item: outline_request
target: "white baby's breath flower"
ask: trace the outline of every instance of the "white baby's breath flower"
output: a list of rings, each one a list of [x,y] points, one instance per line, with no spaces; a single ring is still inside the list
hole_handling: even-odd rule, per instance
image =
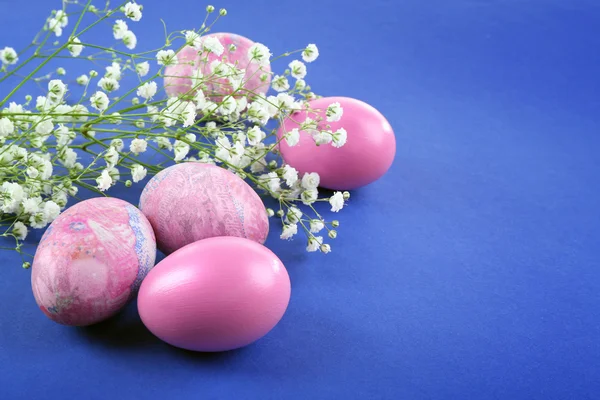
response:
[[[136,138],[134,139],[133,139],[130,145],[130,151],[135,154],[137,155],[146,151],[148,142],[144,139]]]
[[[148,62],[146,61],[139,63],[136,66],[136,72],[142,77],[146,76],[148,74],[150,66]]]
[[[286,215],[286,220],[288,223],[295,224],[300,221],[303,215],[302,211],[298,208],[294,206],[293,206],[288,209],[288,211]]]
[[[104,169],[101,174],[96,180],[98,189],[101,191],[105,191],[109,189],[113,183],[113,181],[107,169]]]
[[[337,148],[341,147],[346,144],[347,138],[347,133],[345,129],[344,128],[340,128],[334,132],[332,136],[332,146]]]
[[[312,136],[316,144],[319,145],[327,144],[331,142],[333,138],[333,134],[329,131],[325,130],[313,130],[312,132]]]
[[[251,146],[255,146],[263,140],[266,136],[266,135],[258,126],[254,126],[247,131],[247,136],[248,142]]]
[[[164,66],[172,65],[176,65],[177,63],[177,59],[174,51],[169,49],[170,50],[159,50],[156,55],[157,63],[160,65],[166,65]]]
[[[78,57],[81,53],[84,48],[84,47],[81,43],[80,39],[76,38],[78,37],[73,37],[70,42],[70,43],[67,47],[72,57]]]
[[[318,47],[314,44],[309,44],[306,48],[302,53],[302,57],[305,62],[309,62],[309,63],[314,61],[318,58],[319,54]]]
[[[54,18],[58,21],[59,25],[63,28],[67,26],[68,24],[68,16],[66,12],[62,10],[57,10]]]
[[[344,200],[343,193],[339,191],[338,191],[334,193],[334,195],[330,198],[329,202],[331,206],[331,211],[333,212],[337,212],[341,210],[343,208],[344,204]]]
[[[124,12],[125,16],[135,22],[139,21],[142,17],[141,6],[134,2],[128,2],[124,7]]]
[[[113,35],[115,39],[120,40],[122,39],[125,34],[129,30],[126,22],[122,20],[118,19],[120,20],[116,20],[114,25],[113,26]]]
[[[0,49],[0,60],[3,64],[8,65],[12,65],[17,63],[18,61],[18,56],[16,51],[11,47],[5,47],[4,49]]]
[[[48,29],[52,31],[58,37],[62,36],[62,31],[63,33],[62,27],[58,19],[54,18],[52,18],[48,20]]]
[[[39,117],[36,117],[35,126],[35,132],[41,135],[48,135],[53,131],[54,127],[54,123],[52,119],[53,118],[47,117],[43,118]]]
[[[111,166],[107,168],[109,174],[114,183],[116,184],[120,178],[120,173],[118,169],[114,166]]]
[[[202,45],[204,50],[211,52],[217,55],[217,56],[221,56],[224,52],[224,48],[220,41],[217,37],[213,36],[206,36],[202,41]]]
[[[197,114],[196,109],[196,105],[192,102],[185,102],[185,104],[182,111],[181,110],[180,119],[181,119],[183,123],[183,127],[187,127],[192,126],[195,122]]]
[[[34,214],[40,211],[40,207],[43,203],[42,198],[40,197],[32,197],[23,200],[21,205],[22,205],[23,212],[27,214]]]
[[[297,170],[289,165],[285,165],[283,169],[284,173],[283,172],[283,177],[289,187],[292,187],[298,180],[298,174]]]
[[[250,62],[256,63],[260,65],[268,65],[270,62],[270,58],[271,54],[269,48],[264,45],[260,43],[255,43],[248,49],[248,58],[252,61]]]
[[[129,49],[135,49],[135,48],[137,44],[137,38],[135,34],[131,31],[126,31],[122,38],[122,39],[125,46]]]
[[[284,75],[276,75],[273,79],[273,80],[271,84],[272,88],[278,92],[287,91],[290,87],[289,83],[287,79]]]
[[[124,143],[122,139],[118,138],[116,139],[111,140],[110,145],[110,146],[115,148],[118,152],[120,152],[122,151],[124,147]]]
[[[121,75],[122,73],[120,64],[114,61],[111,65],[105,68],[106,72],[104,76],[107,78],[111,78],[113,79],[120,80],[121,79]]]
[[[280,179],[277,174],[276,172],[270,172],[266,175],[265,179],[267,184],[270,191],[276,193],[280,191],[281,190],[280,183]]]
[[[131,173],[133,182],[137,183],[138,182],[145,178],[147,172],[146,168],[138,164],[134,164],[131,169]]]
[[[308,190],[312,189],[316,189],[319,185],[320,183],[320,177],[318,173],[305,173],[302,178],[302,186],[303,188]]]
[[[32,166],[28,167],[26,170],[27,177],[28,176],[33,179],[37,178],[39,175],[39,170]]]
[[[232,96],[226,96],[222,101],[219,106],[218,111],[219,112],[223,115],[228,115],[237,110],[237,103],[234,97]]]
[[[215,157],[220,161],[224,162],[228,162],[231,156],[230,151],[231,147],[231,143],[228,137],[223,135],[217,138],[215,142],[216,146],[215,153]]]
[[[306,84],[305,80],[301,79],[298,79],[295,84],[295,89],[299,90],[303,90],[306,86]]]
[[[295,60],[288,64],[291,74],[291,76],[297,79],[303,79],[306,75],[307,72],[306,65],[302,62],[298,60]]]
[[[343,114],[343,109],[340,104],[339,102],[334,102],[327,107],[326,114],[326,118],[328,122],[336,122],[340,120]]]
[[[14,213],[18,209],[19,205],[24,197],[24,191],[22,187],[17,183],[11,182],[4,182],[0,188],[0,197],[2,200],[2,204],[1,211],[8,213]]]
[[[55,79],[48,82],[48,97],[55,103],[60,102],[63,98],[67,90],[67,86],[59,79]]]
[[[89,82],[89,78],[87,75],[83,74],[76,78],[76,82],[80,85],[84,86],[88,84]]]
[[[287,134],[284,135],[285,141],[286,141],[288,145],[292,147],[297,145],[299,141],[300,137],[300,133],[298,129],[296,128],[295,128],[285,133]]]
[[[15,222],[12,229],[12,233],[16,238],[20,240],[24,240],[28,234],[28,230],[25,224],[20,221],[16,221],[18,222]]]
[[[237,112],[243,112],[246,108],[248,104],[248,102],[246,96],[244,96],[237,99],[236,98],[237,104]]]
[[[66,147],[62,150],[62,151],[60,155],[60,160],[65,167],[67,168],[71,168],[75,165],[77,158],[77,154],[72,148]]]
[[[184,159],[187,155],[189,152],[190,148],[189,144],[186,143],[182,141],[176,140],[174,144],[174,161],[180,161]]]
[[[121,87],[119,83],[116,79],[104,77],[99,80],[97,85],[107,92],[112,92],[117,90]]]
[[[251,104],[247,112],[249,121],[263,125],[267,124],[270,118],[267,110],[261,102],[255,101],[251,103]]]
[[[291,239],[296,233],[297,235],[298,228],[296,224],[285,224],[283,228],[280,238],[284,240]]]
[[[86,122],[88,119],[90,117],[84,114],[89,114],[89,109],[88,111],[87,107],[82,104],[78,104],[74,106],[73,105],[71,113],[75,116],[71,117],[77,122]]]
[[[199,48],[201,45],[201,36],[197,32],[190,30],[184,32],[186,43],[187,44],[196,48]]]
[[[321,231],[325,226],[323,221],[319,220],[311,220],[310,225],[310,232],[313,233],[317,233]]]
[[[308,244],[306,250],[309,252],[315,252],[319,250],[323,242],[323,238],[322,236],[318,236],[318,237],[311,236],[308,240]]]
[[[60,208],[54,201],[50,200],[44,203],[43,210],[44,215],[46,219],[46,222],[49,223],[55,220],[58,216],[60,213]]]
[[[276,103],[278,108],[285,110],[291,110],[294,106],[294,97],[290,95],[287,93],[280,93],[276,96],[275,101]]]
[[[320,247],[321,252],[325,254],[327,254],[331,252],[331,248],[329,244],[322,244]]]
[[[151,98],[156,94],[157,90],[157,86],[156,82],[152,81],[145,83],[139,87],[137,91],[137,95],[147,100]]]
[[[119,152],[113,147],[109,147],[104,154],[104,158],[106,162],[109,167],[115,166],[118,163],[119,159]]]
[[[98,91],[92,95],[90,99],[90,102],[93,108],[101,112],[102,112],[108,108],[109,102],[108,96],[102,91]]]
[[[159,149],[166,149],[170,151],[174,148],[173,147],[169,139],[166,137],[161,136],[153,140],[158,144]]]
[[[309,190],[304,190],[301,194],[300,198],[304,204],[309,205],[315,202],[318,198],[318,190],[316,189],[307,189]]]
[[[10,119],[6,117],[2,117],[1,119],[0,117],[0,139],[8,136],[14,133],[14,124]]]

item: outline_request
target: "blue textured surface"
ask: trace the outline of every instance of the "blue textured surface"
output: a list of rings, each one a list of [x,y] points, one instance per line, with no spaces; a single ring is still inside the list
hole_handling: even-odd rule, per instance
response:
[[[82,398],[101,399],[600,399],[600,131],[600,4],[595,0],[440,0],[304,1],[224,0],[214,5],[227,7],[230,13],[215,30],[236,32],[265,43],[278,53],[313,42],[319,44],[322,57],[309,67],[308,81],[320,94],[356,97],[369,103],[385,114],[397,133],[398,149],[395,165],[381,181],[354,193],[348,208],[339,215],[342,224],[331,255],[304,255],[302,242],[282,243],[272,234],[267,243],[287,265],[294,286],[290,308],[281,322],[266,338],[240,351],[210,355],[182,352],[160,342],[143,328],[133,305],[115,319],[83,330],[53,324],[37,309],[30,288],[30,272],[22,270],[16,257],[1,252],[0,304],[0,399]],[[172,30],[198,26],[206,3],[188,0],[173,0],[164,3],[146,1],[145,16],[135,29],[141,44],[154,47],[162,41],[161,16]],[[3,32],[0,45],[23,46],[53,3],[41,1],[0,2]],[[136,203],[140,189],[122,191],[124,198]]]

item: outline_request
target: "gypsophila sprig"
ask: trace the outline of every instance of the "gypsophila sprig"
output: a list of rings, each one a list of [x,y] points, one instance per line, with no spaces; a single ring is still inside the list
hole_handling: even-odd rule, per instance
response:
[[[291,165],[284,163],[277,149],[280,142],[296,147],[305,138],[319,145],[341,147],[349,138],[344,128],[331,129],[328,123],[342,121],[343,111],[339,103],[333,103],[325,110],[311,110],[307,101],[317,97],[306,82],[307,65],[319,56],[318,48],[313,44],[272,59],[295,55],[302,58],[285,61],[280,72],[271,74],[272,53],[266,45],[255,42],[247,51],[248,65],[241,65],[227,57],[242,50],[207,34],[217,20],[227,16],[227,10],[206,6],[207,17],[202,27],[168,34],[163,46],[150,52],[135,52],[139,40],[133,29],[143,16],[143,6],[133,0],[112,9],[104,0],[98,5],[81,6],[64,1],[64,8],[52,11],[29,49],[37,56],[31,57],[8,46],[0,48],[0,83],[18,71],[33,70],[21,82],[0,92],[7,93],[0,102],[0,238],[13,242],[14,248],[25,257],[23,242],[32,230],[47,227],[83,188],[105,196],[119,183],[129,188],[176,162],[198,162],[217,165],[242,177],[262,196],[274,204],[265,210],[273,224],[280,224],[280,239],[291,240],[304,233],[307,252],[329,253],[332,246],[323,239],[334,240],[337,236],[338,221],[329,222],[318,211],[321,202],[325,212],[340,212],[348,200],[349,193],[341,191],[328,196],[319,190],[320,176],[313,172],[301,174]],[[168,98],[161,85],[167,74],[167,67],[179,66],[189,69],[189,76],[179,76],[190,88]],[[305,122],[278,136],[266,126],[273,120],[281,125],[297,110],[312,114]],[[272,95],[247,88],[249,66],[259,66],[257,75],[263,83],[271,80]],[[88,72],[71,78],[62,62],[70,56],[90,63]],[[93,42],[91,32],[105,24],[109,25],[108,37],[115,45],[108,47]],[[81,22],[81,13],[92,13],[97,20],[86,27]],[[184,57],[179,59],[187,47],[201,60],[195,63]],[[39,92],[25,93],[32,81]],[[42,67],[55,72],[41,74]],[[216,96],[214,90],[225,90]]]

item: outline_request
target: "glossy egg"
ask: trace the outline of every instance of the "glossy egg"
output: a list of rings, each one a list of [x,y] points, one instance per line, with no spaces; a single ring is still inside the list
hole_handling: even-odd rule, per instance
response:
[[[192,243],[167,257],[152,270],[142,284],[138,298],[138,310],[143,323],[155,335],[171,345],[185,349],[199,351],[225,351],[245,346],[259,339],[269,332],[282,318],[290,299],[290,281],[287,271],[277,256],[264,246],[246,239],[231,237],[218,237]]]
[[[265,242],[269,228],[268,218],[264,204],[256,192],[243,180],[234,174],[220,167],[201,163],[189,162],[172,166],[160,172],[151,179],[143,190],[140,201],[140,208],[152,225],[156,235],[158,248],[166,254],[170,253],[190,243],[203,239],[220,236],[233,236],[246,238],[261,243]]]
[[[150,223],[136,207],[122,200],[111,198],[94,198],[76,204],[60,214],[47,229],[40,242],[33,261],[31,282],[34,296],[39,308],[51,319],[61,324],[81,326],[97,323],[117,313],[128,301],[137,290],[142,280],[154,265],[156,253],[156,242]]]
[[[254,42],[247,38],[233,33],[213,33],[201,37],[201,42],[209,37],[217,38],[224,47],[224,51],[220,57],[211,52],[204,51],[199,54],[196,48],[189,46],[182,49],[177,55],[178,61],[176,65],[166,67],[164,72],[165,78],[165,91],[170,97],[190,92],[193,86],[191,78],[197,69],[201,69],[203,75],[207,77],[212,75],[211,63],[216,60],[225,61],[234,65],[239,69],[245,70],[242,88],[238,93],[243,96],[252,92],[256,94],[265,94],[270,87],[271,71],[270,65],[261,66],[255,63],[250,63],[248,52]],[[213,78],[206,80],[205,95],[213,101],[220,101],[224,95],[233,93],[233,88],[226,78]],[[235,45],[235,51],[230,50],[231,45]],[[265,81],[260,77],[265,76]]]
[[[316,172],[320,174],[320,187],[337,190],[350,190],[370,184],[383,176],[391,166],[395,155],[396,145],[394,133],[390,124],[381,113],[371,106],[359,100],[343,97],[326,97],[310,101],[311,113],[305,110],[297,112],[283,123],[278,132],[279,137],[297,127],[309,117],[315,121],[319,116],[324,119],[319,125],[321,130],[329,129],[325,126],[330,124],[332,132],[343,127],[347,132],[347,142],[343,147],[336,148],[329,144],[317,146],[312,137],[307,133],[301,130],[299,144],[290,147],[284,139],[280,143],[280,150],[285,162],[297,169],[299,173]],[[326,122],[325,111],[329,105],[337,101],[343,107],[343,115],[339,122]]]

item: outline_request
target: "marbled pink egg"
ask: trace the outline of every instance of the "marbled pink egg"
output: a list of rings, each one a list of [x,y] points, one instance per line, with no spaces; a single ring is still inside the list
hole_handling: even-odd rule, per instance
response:
[[[269,224],[265,206],[258,195],[249,185],[236,175],[220,167],[201,163],[189,162],[172,166],[160,172],[151,179],[143,190],[140,200],[140,208],[152,225],[157,239],[158,248],[166,254],[170,253],[190,243],[203,239],[219,236],[233,236],[246,238],[262,244],[268,235]]]
[[[237,93],[241,95],[263,94],[268,91],[271,79],[271,73],[270,65],[261,66],[255,63],[251,63],[248,55],[248,51],[254,43],[249,39],[233,33],[214,33],[201,37],[201,42],[209,37],[217,38],[224,47],[224,53],[220,56],[204,50],[199,51],[195,48],[190,46],[185,47],[177,54],[178,64],[165,68],[165,91],[170,97],[190,92],[192,94],[192,77],[195,71],[200,69],[205,77],[212,75],[211,63],[216,60],[225,61],[234,65],[239,69],[245,70],[242,89]],[[227,78],[217,78],[213,77],[206,81],[205,95],[214,101],[220,101],[223,96],[233,92],[233,87]],[[235,51],[230,51],[231,44],[236,47]]]
[[[94,198],[79,203],[64,211],[47,229],[39,244],[32,266],[32,289],[38,306],[49,318],[61,324],[81,326],[97,323],[117,313],[128,301],[137,290],[143,279],[154,265],[156,253],[156,242],[150,223],[136,207],[122,200],[111,198]]]
[[[351,190],[372,183],[383,176],[391,166],[395,156],[396,144],[394,133],[389,123],[381,113],[371,106],[359,100],[343,97],[326,97],[310,101],[310,107],[315,112],[299,111],[284,122],[278,132],[278,137],[298,127],[309,117],[315,121],[320,116],[323,120],[319,125],[320,130],[325,130],[327,125],[331,125],[329,129],[333,132],[343,127],[347,132],[347,143],[340,148],[336,148],[329,144],[317,146],[310,134],[301,130],[299,144],[290,147],[284,139],[280,143],[280,150],[285,162],[297,169],[299,173],[316,172],[320,174],[320,186],[330,189],[341,190]],[[328,106],[337,101],[343,108],[342,118],[336,122],[326,122],[325,113]]]
[[[217,237],[196,242],[182,248],[161,261],[149,274],[142,284],[138,298],[138,310],[143,323],[155,335],[167,343],[181,348],[198,351],[225,351],[248,345],[267,334],[282,318],[290,299],[290,281],[287,271],[278,257],[265,247],[250,240],[232,237]]]

